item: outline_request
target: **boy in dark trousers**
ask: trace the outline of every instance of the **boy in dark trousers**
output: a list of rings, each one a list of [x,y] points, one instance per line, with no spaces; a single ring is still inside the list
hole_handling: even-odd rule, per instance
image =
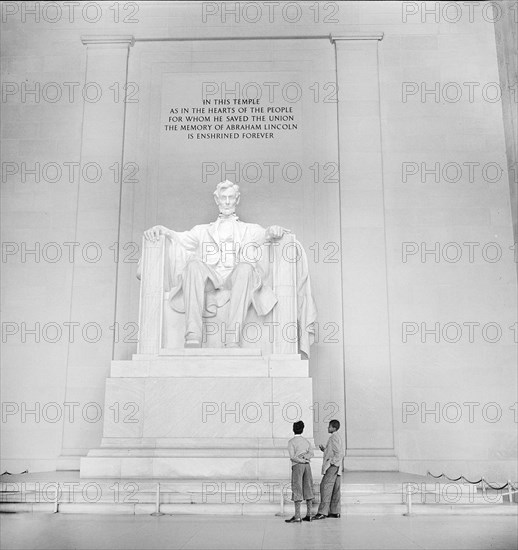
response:
[[[303,421],[298,421],[293,424],[294,437],[288,443],[288,447],[292,468],[291,478],[292,496],[295,507],[295,515],[286,521],[286,523],[299,523],[302,521],[311,521],[311,507],[314,496],[313,491],[313,480],[310,465],[310,461],[314,454],[309,441],[302,436],[304,425]],[[301,520],[301,506],[302,500],[306,500],[307,508],[307,515]]]
[[[339,420],[330,420],[327,433],[331,434],[325,447],[320,444],[320,448],[324,453],[322,471],[323,477],[320,486],[321,501],[319,506],[318,513],[311,519],[316,520],[328,518],[340,518],[341,481],[342,467],[342,461],[344,457],[342,441],[337,432],[341,426]]]

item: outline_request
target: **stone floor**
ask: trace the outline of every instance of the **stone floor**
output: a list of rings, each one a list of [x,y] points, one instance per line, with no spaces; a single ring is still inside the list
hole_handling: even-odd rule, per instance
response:
[[[246,549],[299,550],[378,549],[497,550],[515,550],[518,546],[518,516],[429,516],[413,517],[391,516],[355,516],[339,519],[328,519],[308,524],[285,524],[283,518],[268,516],[160,516],[162,517],[64,514],[1,514],[0,519],[0,546],[2,550],[31,549],[81,550],[86,549],[192,549]]]
[[[343,475],[343,484],[352,483],[397,483],[417,481],[430,483],[436,481],[431,477],[418,474],[408,473],[396,471],[346,471]],[[22,474],[0,475],[0,481],[5,482],[28,482],[33,481],[50,482],[77,481],[83,480],[86,481],[104,481],[116,478],[80,478],[78,470],[63,470],[62,471],[42,472],[34,472]],[[139,481],[139,478],[120,478],[127,480],[134,480]],[[161,481],[171,480],[173,478],[163,478]],[[145,481],[150,481],[150,478],[146,478]],[[285,479],[289,480],[289,476]]]

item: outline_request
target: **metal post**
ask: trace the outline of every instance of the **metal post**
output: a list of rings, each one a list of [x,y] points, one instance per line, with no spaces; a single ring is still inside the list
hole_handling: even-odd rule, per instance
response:
[[[164,514],[160,512],[160,483],[157,483],[156,492],[156,503],[155,501],[156,507],[155,512],[150,515],[154,516],[159,516],[164,515]]]
[[[59,485],[60,484],[56,483],[56,491],[54,500],[54,504],[53,513],[58,513],[59,511]]]
[[[412,512],[412,493],[411,489],[410,484],[406,484],[406,498],[407,496],[406,502],[407,510],[405,514],[403,515],[410,516]]]
[[[280,508],[279,512],[275,514],[278,518],[284,516],[284,509],[285,505],[284,494],[284,486],[282,482],[281,481],[280,488]]]

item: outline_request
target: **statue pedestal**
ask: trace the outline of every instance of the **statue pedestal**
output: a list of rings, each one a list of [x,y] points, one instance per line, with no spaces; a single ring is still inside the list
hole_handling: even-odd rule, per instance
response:
[[[308,361],[295,354],[262,356],[260,349],[236,349],[204,348],[163,350],[157,355],[134,355],[132,361],[112,361],[111,374],[106,383],[104,428],[101,447],[90,451],[81,461],[81,477],[234,479],[284,479],[291,473],[286,443],[293,436],[292,423],[302,418],[306,425],[304,436],[313,441],[312,383],[308,373]]]

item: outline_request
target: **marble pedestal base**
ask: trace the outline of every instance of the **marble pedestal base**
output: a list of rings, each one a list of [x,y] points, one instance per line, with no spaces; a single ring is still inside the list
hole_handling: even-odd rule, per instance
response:
[[[287,478],[290,468],[286,442],[292,437],[292,423],[302,418],[306,425],[304,436],[313,440],[312,385],[308,373],[308,362],[295,355],[262,356],[260,350],[228,349],[192,349],[164,350],[157,356],[134,356],[132,361],[112,361],[111,376],[106,380],[105,411],[103,437],[100,448],[91,450],[81,461],[80,469],[81,477],[110,477],[226,479],[242,479]]]

